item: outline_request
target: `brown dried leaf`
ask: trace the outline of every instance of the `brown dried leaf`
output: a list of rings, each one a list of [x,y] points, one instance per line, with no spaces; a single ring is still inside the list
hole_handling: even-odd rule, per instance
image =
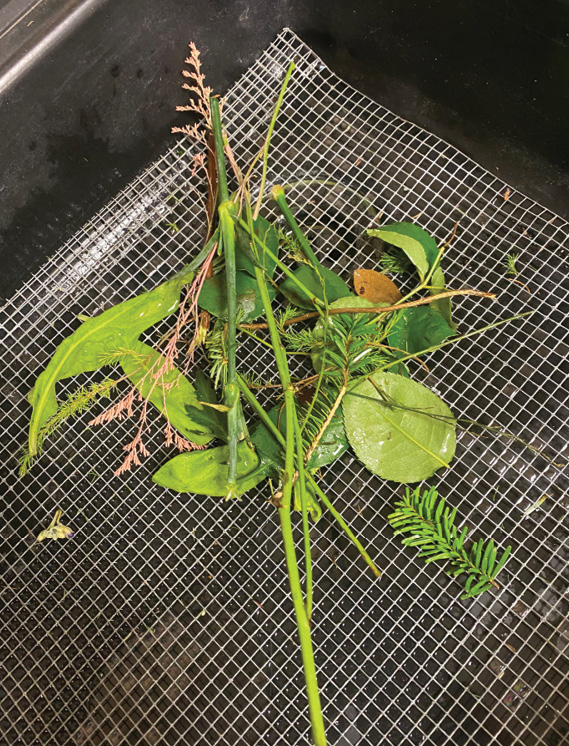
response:
[[[357,294],[361,297],[375,304],[384,302],[391,305],[400,300],[402,296],[399,290],[392,280],[385,275],[374,270],[364,269],[357,269],[354,273],[354,287]]]

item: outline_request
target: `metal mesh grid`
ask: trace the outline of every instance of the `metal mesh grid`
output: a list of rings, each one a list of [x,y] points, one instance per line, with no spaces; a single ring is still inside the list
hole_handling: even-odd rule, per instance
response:
[[[192,151],[183,143],[174,146],[83,227],[3,309],[1,474],[4,487],[0,629],[0,744],[122,744],[309,744],[303,684],[276,518],[261,489],[239,503],[167,493],[149,481],[152,471],[170,457],[154,427],[152,456],[135,472],[119,479],[111,477],[133,426],[127,422],[104,432],[85,429],[90,414],[66,429],[25,479],[17,479],[15,466],[30,414],[24,396],[60,341],[77,326],[77,313],[92,314],[163,280],[200,246],[205,231],[197,192],[203,185],[189,177]],[[385,521],[398,488],[371,475],[348,454],[324,472],[324,485],[385,572],[375,581],[325,515],[314,528],[315,596],[314,640],[330,745],[336,746],[390,744],[563,744],[569,733],[567,658],[569,652],[567,474],[512,441],[461,434],[451,470],[433,480],[471,526],[515,547],[499,592],[460,603],[460,585],[401,548]],[[229,93],[224,115],[237,158],[246,163],[260,146],[285,67],[293,57],[297,65],[274,136],[268,183],[302,181],[289,194],[322,255],[347,278],[354,267],[376,265],[376,246],[361,239],[372,218],[362,196],[392,221],[413,218],[442,241],[460,218],[460,231],[444,262],[451,285],[499,291],[499,302],[456,301],[461,332],[531,308],[534,315],[430,357],[428,383],[463,416],[504,426],[559,461],[567,461],[567,388],[562,363],[567,353],[567,223],[515,191],[505,200],[506,185],[444,142],[372,102],[337,78],[292,32],[285,30]],[[32,543],[58,507],[77,534],[71,542]],[[245,366],[271,368],[270,360],[250,339],[238,351]],[[504,277],[503,260],[513,249],[531,293]],[[527,510],[546,493],[547,499],[538,510]]]

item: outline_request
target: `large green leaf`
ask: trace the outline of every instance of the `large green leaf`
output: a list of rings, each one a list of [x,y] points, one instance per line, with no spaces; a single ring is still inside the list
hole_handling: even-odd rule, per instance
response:
[[[245,272],[239,270],[236,274],[237,308],[238,319],[244,324],[255,319],[263,313],[263,304],[259,294],[258,286],[256,280]],[[203,285],[199,298],[199,306],[222,320],[227,318],[227,300],[225,274],[221,273],[206,280]],[[271,300],[276,296],[273,286],[269,284],[268,289]]]
[[[414,354],[433,346],[440,344],[455,333],[442,316],[438,309],[428,306],[419,306],[405,309],[399,312],[388,336],[388,344],[404,352],[393,351],[395,356],[402,357],[406,353]]]
[[[386,479],[402,483],[418,482],[429,477],[438,469],[449,464],[454,455],[456,443],[455,430],[455,421],[450,410],[442,400],[426,387],[416,382],[388,372],[373,374],[373,383],[364,376],[354,383],[343,402],[344,420],[347,437],[357,456],[371,471]]]
[[[408,222],[402,222],[382,226],[376,229],[367,230],[368,235],[378,237],[391,245],[395,246],[404,252],[417,269],[421,282],[426,277],[433,267],[436,267],[430,279],[430,293],[436,295],[445,289],[445,278],[440,266],[436,266],[438,256],[438,248],[435,240],[432,236],[419,226]],[[451,328],[456,328],[452,321],[451,304],[450,297],[433,302]]]
[[[149,400],[169,421],[174,428],[189,440],[199,445],[207,444],[214,435],[212,429],[206,426],[208,414],[198,403],[198,399],[193,384],[179,371],[173,368],[156,380],[155,375],[163,366],[165,358],[150,346],[138,341],[131,347],[133,354],[128,354],[122,357],[121,366],[131,382],[145,399]],[[204,417],[197,420],[190,416],[190,410],[198,410]]]
[[[38,378],[28,398],[33,408],[29,432],[29,452],[34,456],[38,450],[38,435],[42,426],[57,410],[55,384],[61,379],[98,369],[101,365],[101,358],[122,348],[131,348],[142,332],[178,309],[181,287],[192,280],[194,274],[186,267],[171,279],[149,292],[140,295],[111,308],[101,314],[86,321],[70,336],[59,345],[47,367]]]
[[[235,248],[236,264],[237,270],[244,271],[255,277],[255,267],[264,268],[269,277],[273,276],[276,265],[275,261],[262,251],[258,243],[252,243],[250,235],[241,226],[236,225],[235,230],[236,244]],[[274,226],[261,215],[253,223],[254,232],[258,239],[277,257],[279,249],[279,240]]]
[[[305,309],[314,309],[313,296],[324,301],[324,293],[329,303],[350,294],[350,290],[344,281],[333,271],[322,266],[316,268],[306,265],[302,265],[293,274],[306,288],[310,292],[310,296],[300,289],[293,280],[288,276],[278,289],[293,305]]]
[[[220,446],[206,450],[179,454],[162,466],[152,477],[153,481],[163,487],[179,492],[222,497],[226,495],[228,478],[228,446]],[[255,486],[266,477],[266,473],[261,469],[258,455],[242,440],[238,445],[237,479],[238,493],[242,494]]]

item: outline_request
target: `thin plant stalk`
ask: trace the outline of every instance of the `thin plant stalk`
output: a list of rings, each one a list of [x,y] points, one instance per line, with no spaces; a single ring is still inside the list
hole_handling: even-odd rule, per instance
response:
[[[444,291],[438,294],[401,304],[382,307],[359,307],[331,308],[328,312],[329,315],[349,314],[376,314],[381,315],[404,309],[430,304],[446,298],[458,296],[472,296],[486,298],[493,300],[497,297],[495,293],[490,293],[467,288],[464,289]],[[322,315],[322,310],[310,311],[288,320],[284,322],[284,326],[288,326],[316,318]],[[240,325],[244,328],[252,330],[257,329],[265,329],[269,326],[264,322],[249,324]]]
[[[381,571],[375,564],[361,543],[357,538],[341,515],[334,507],[332,503],[319,486],[311,474],[307,471],[306,476],[312,488],[314,489],[321,501],[330,512],[346,535],[355,546],[372,571],[377,577],[381,577]],[[285,447],[285,440],[282,434],[272,421],[249,388],[244,380],[239,375],[237,381],[244,399],[248,402],[283,448]]]
[[[283,187],[279,185],[274,185],[271,190],[271,195],[285,218],[292,231],[294,236],[300,245],[307,260],[316,267],[322,266],[321,265],[310,245],[295,219],[293,214],[288,205]]]
[[[295,67],[295,63],[291,61],[283,82],[274,110],[272,119],[268,129],[263,150],[263,164],[259,192],[255,208],[253,215],[253,219],[257,219],[264,195],[268,164],[268,157],[271,138],[290,78]]]
[[[304,601],[297,560],[291,521],[292,494],[295,473],[294,464],[296,434],[298,429],[298,423],[294,398],[294,389],[290,381],[287,362],[278,332],[264,275],[256,266],[255,274],[266,315],[278,370],[285,398],[286,433],[285,448],[285,468],[282,480],[283,488],[278,510],[291,593],[296,618],[305,678],[313,740],[315,746],[326,746],[325,729],[319,694],[310,629],[310,621]],[[307,498],[301,494],[301,502]]]
[[[303,530],[306,582],[306,613],[310,624],[312,615],[313,593],[312,560],[310,542],[308,509],[306,495],[305,455],[302,444],[302,437],[297,413],[295,408],[293,423],[295,435],[296,453],[296,461],[298,476],[298,485],[300,496],[300,500]]]
[[[509,317],[456,337],[454,337],[443,342],[413,353],[406,354],[395,361],[398,364],[414,357],[434,352],[444,347],[454,344],[510,322],[525,317],[532,315],[535,311],[529,311]],[[393,362],[380,367],[368,374],[368,377],[375,373],[384,371],[393,365]],[[437,296],[432,296],[436,299]]]
[[[227,380],[224,389],[224,403],[229,408],[227,416],[228,426],[228,479],[225,498],[230,499],[238,496],[237,478],[238,442],[241,435],[241,425],[239,391],[236,381],[236,287],[235,228],[233,217],[235,209],[234,203],[229,200],[221,122],[218,98],[212,97],[211,102],[212,124],[215,143],[220,202],[218,211],[225,263],[227,309],[227,329],[225,341],[227,364]]]

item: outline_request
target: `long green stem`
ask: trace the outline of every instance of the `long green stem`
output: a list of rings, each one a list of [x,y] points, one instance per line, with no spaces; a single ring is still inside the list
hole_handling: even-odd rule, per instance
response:
[[[265,189],[268,161],[268,157],[271,138],[282,103],[290,78],[295,67],[295,63],[291,61],[281,88],[275,107],[270,125],[268,129],[263,150],[263,165],[259,193],[254,211],[253,218],[256,219],[259,213],[263,198]]]
[[[295,237],[299,243],[307,260],[316,267],[322,266],[314,253],[307,239],[304,235],[287,203],[284,190],[281,185],[274,185],[271,190],[271,195],[287,221]]]
[[[429,353],[434,352],[444,347],[451,345],[482,333],[491,329],[496,328],[502,325],[521,318],[532,315],[535,311],[529,311],[509,317],[456,337],[454,337],[441,343],[424,349],[411,354],[407,354],[397,359],[398,364],[412,358]],[[369,375],[370,376],[377,372],[383,371],[392,366],[393,362],[373,370]]]
[[[215,153],[217,169],[217,176],[219,188],[219,200],[220,204],[226,202],[229,198],[228,186],[226,173],[224,149],[219,103],[219,98],[216,96],[210,98],[210,105],[215,146]]]
[[[218,211],[225,263],[227,310],[227,329],[225,341],[227,361],[227,380],[224,389],[224,402],[228,409],[228,479],[226,491],[227,500],[238,496],[237,479],[237,465],[238,441],[241,436],[241,425],[239,389],[236,383],[236,262],[235,251],[235,224],[233,218],[236,206],[229,200],[225,162],[224,149],[218,98],[212,97],[210,101],[211,107],[213,132],[214,136],[220,199]]]
[[[318,485],[310,473],[306,473],[306,477],[324,505],[330,512],[346,535],[356,547],[363,558],[377,577],[380,577],[382,573],[377,567],[361,543],[352,531],[341,515],[334,507],[332,503]],[[245,400],[248,402],[283,448],[285,447],[285,440],[282,434],[259,403],[254,395],[250,390],[245,381],[238,375],[238,384]]]
[[[382,573],[380,569],[375,564],[361,543],[354,534],[339,512],[335,508],[329,499],[316,482],[309,476],[312,486],[321,501],[330,512],[342,529],[358,550],[376,577],[381,577]]]
[[[317,680],[310,630],[310,619],[303,598],[292,529],[291,516],[292,493],[295,473],[294,462],[296,436],[299,429],[294,398],[294,390],[291,384],[286,355],[282,346],[272,308],[270,298],[264,276],[260,269],[256,267],[255,274],[266,315],[278,370],[284,392],[286,419],[285,462],[282,496],[278,510],[285,553],[289,582],[295,613],[301,649],[314,746],[326,746],[326,739]],[[310,578],[310,600],[312,596],[310,554],[308,543],[307,566],[307,583]],[[301,503],[307,501],[301,485]],[[304,455],[300,445],[300,458],[304,459]],[[305,548],[307,540],[305,531]]]
[[[313,592],[312,560],[310,544],[309,521],[306,492],[305,456],[302,444],[302,437],[297,413],[295,407],[293,422],[295,434],[296,452],[296,461],[298,476],[298,487],[299,491],[303,529],[306,581],[306,613],[310,623],[312,616]]]

